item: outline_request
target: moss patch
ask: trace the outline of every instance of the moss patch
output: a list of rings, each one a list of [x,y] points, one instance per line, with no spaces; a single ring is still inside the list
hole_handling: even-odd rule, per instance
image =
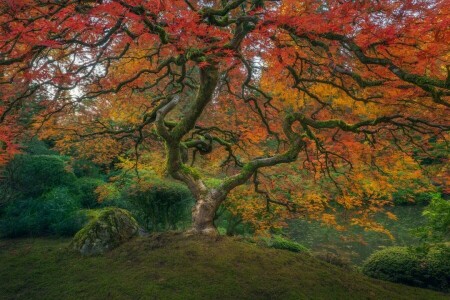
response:
[[[182,164],[181,167],[182,171],[186,174],[187,174],[191,176],[196,180],[200,179],[201,177],[200,173],[193,167],[187,166],[189,165]]]

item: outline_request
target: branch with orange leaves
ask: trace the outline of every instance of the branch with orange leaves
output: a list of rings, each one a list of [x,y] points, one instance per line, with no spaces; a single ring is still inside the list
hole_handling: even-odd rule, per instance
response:
[[[224,180],[219,188],[225,192],[229,192],[234,188],[244,183],[252,177],[258,169],[295,161],[301,151],[305,149],[306,145],[305,139],[310,138],[316,143],[319,149],[323,149],[320,141],[315,134],[312,129],[320,130],[321,129],[339,129],[343,131],[358,134],[376,134],[377,130],[370,129],[382,125],[391,125],[396,128],[408,126],[412,126],[411,123],[403,123],[400,121],[418,122],[417,120],[405,117],[401,115],[384,116],[351,124],[339,119],[324,120],[322,121],[309,118],[299,112],[295,112],[290,114],[286,115],[283,125],[283,131],[289,141],[289,147],[287,151],[270,157],[257,158],[246,163],[244,165],[239,173]],[[292,127],[295,122],[299,122],[304,132],[300,134],[294,131]],[[439,129],[449,131],[450,126],[441,126]],[[328,154],[333,153],[325,152]]]

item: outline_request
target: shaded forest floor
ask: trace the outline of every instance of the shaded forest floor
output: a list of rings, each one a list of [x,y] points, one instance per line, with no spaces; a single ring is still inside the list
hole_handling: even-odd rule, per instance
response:
[[[66,250],[71,240],[65,239],[46,239],[42,238],[30,239],[0,240],[0,299],[448,299],[449,295],[421,289],[370,279],[356,272],[342,269],[315,259],[305,253],[298,254],[282,250],[269,249],[255,244],[233,238],[221,237],[216,240],[198,237],[186,237],[181,234],[172,233],[156,235],[146,238],[137,238],[105,255],[96,257],[82,257]]]

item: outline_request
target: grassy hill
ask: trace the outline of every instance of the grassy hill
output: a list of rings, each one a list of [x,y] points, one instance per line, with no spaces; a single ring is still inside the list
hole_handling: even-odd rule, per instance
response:
[[[180,234],[165,234],[142,238],[137,238],[105,255],[97,257],[82,257],[66,250],[70,240],[38,239],[0,240],[0,299],[410,299],[449,299],[450,296],[431,291],[369,279],[355,272],[351,272],[317,260],[306,254],[298,254],[282,250],[269,249],[248,242],[222,237],[217,240],[198,237],[185,237]]]

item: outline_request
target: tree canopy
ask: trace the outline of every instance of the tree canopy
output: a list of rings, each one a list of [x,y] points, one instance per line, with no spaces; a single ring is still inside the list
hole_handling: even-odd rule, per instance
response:
[[[334,224],[330,200],[356,213],[348,219],[354,224],[381,230],[369,217],[389,202],[389,195],[396,186],[413,184],[423,175],[416,162],[417,151],[428,152],[432,143],[445,143],[449,131],[450,83],[450,7],[447,0],[368,1],[308,0],[173,0],[94,0],[86,1],[64,0],[7,0],[0,3],[0,76],[1,90],[0,119],[1,163],[17,151],[17,136],[25,129],[37,130],[41,137],[54,140],[58,150],[104,162],[120,159],[122,165],[167,174],[185,183],[198,201],[193,210],[194,232],[212,233],[214,213],[226,198],[230,210],[239,211],[248,219],[261,219],[260,228],[264,229],[273,217],[306,214]],[[445,164],[435,175],[444,185],[449,173]],[[248,183],[253,185],[251,190],[237,188]]]

